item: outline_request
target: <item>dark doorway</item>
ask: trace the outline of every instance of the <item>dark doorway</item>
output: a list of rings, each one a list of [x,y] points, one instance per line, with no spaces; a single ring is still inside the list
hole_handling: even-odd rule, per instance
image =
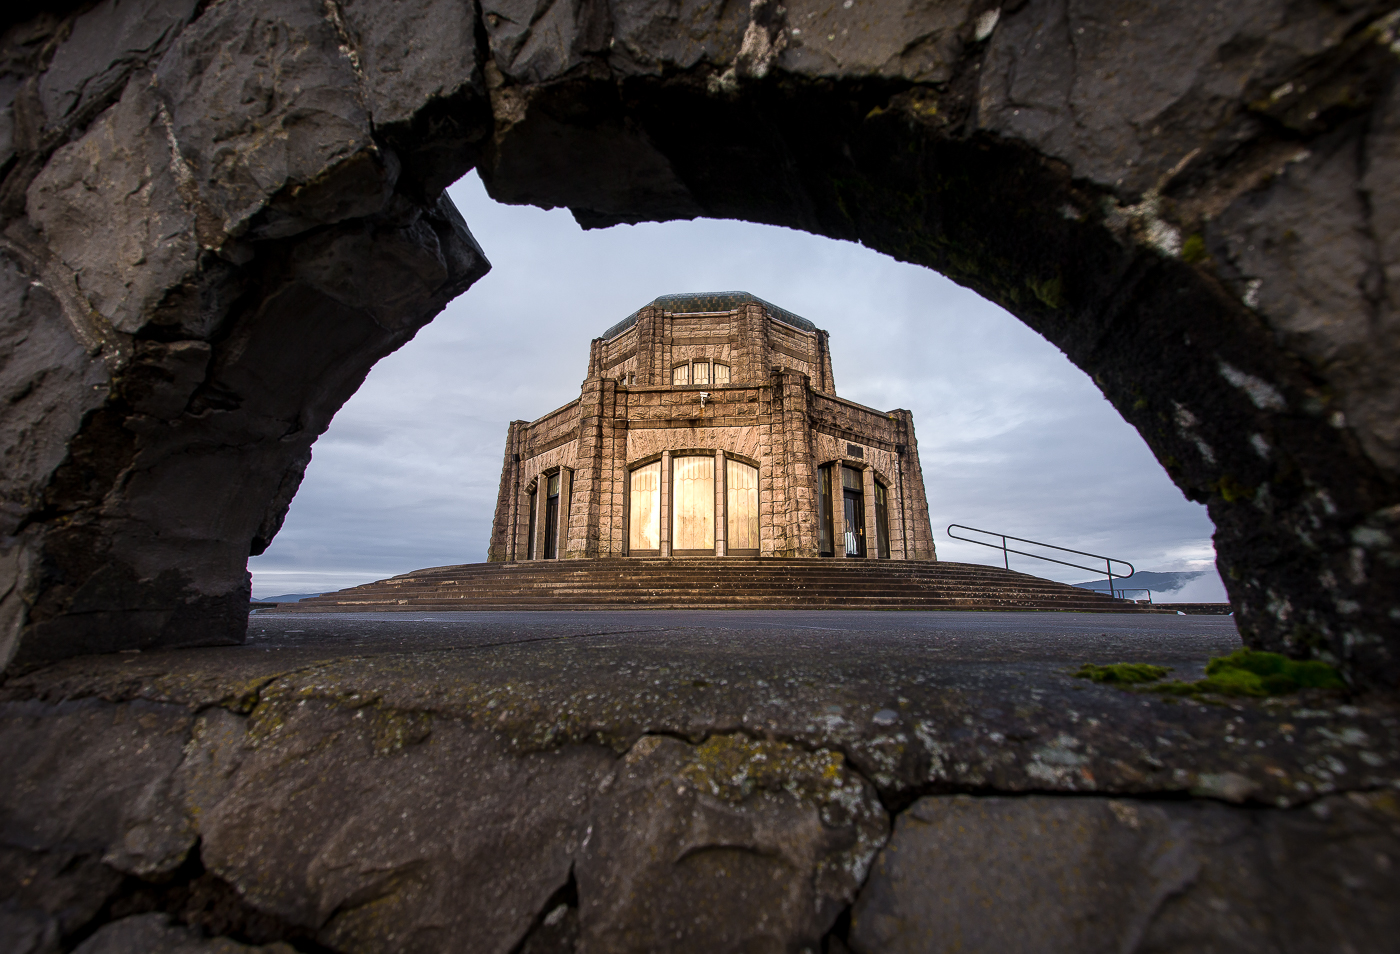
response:
[[[537,515],[536,508],[538,499],[536,490],[531,490],[528,496],[529,506],[527,546],[527,560],[534,560],[536,556],[536,543],[535,539]]]
[[[844,522],[845,556],[865,558],[866,548],[864,534],[864,500],[862,472],[853,468],[842,466],[842,479],[845,521]]]
[[[548,478],[545,511],[544,550],[544,559],[555,559],[557,555],[557,538],[558,534],[560,475],[556,473]]]
[[[876,480],[875,485],[875,505],[877,540],[877,555],[879,559],[890,559],[890,546],[887,493],[886,487]]]

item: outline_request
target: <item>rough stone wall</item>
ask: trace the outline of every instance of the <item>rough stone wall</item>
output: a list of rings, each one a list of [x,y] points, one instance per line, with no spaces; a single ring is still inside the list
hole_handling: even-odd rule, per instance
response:
[[[20,342],[5,366],[7,463],[0,613],[7,647],[30,659],[91,649],[235,638],[247,582],[240,561],[275,533],[317,433],[370,367],[482,270],[484,261],[439,190],[477,162],[495,197],[571,209],[584,225],[706,215],[775,223],[853,241],[939,270],[1003,305],[1063,349],[1140,432],[1185,494],[1210,506],[1222,573],[1251,644],[1336,660],[1358,684],[1400,686],[1395,594],[1400,591],[1400,380],[1396,368],[1396,75],[1400,21],[1391,3],[1249,0],[1216,9],[1093,0],[1032,0],[1019,6],[786,3],[683,6],[582,2],[527,16],[508,3],[372,2],[56,3],[43,15],[24,3],[0,13],[0,204],[7,341]]]
[[[357,636],[321,639],[254,647],[71,660],[7,682],[0,693],[0,819],[0,940],[27,954],[235,954],[227,935],[321,951],[814,951],[925,952],[932,937],[984,952],[1244,951],[1313,954],[1390,951],[1400,923],[1400,812],[1392,785],[1400,759],[1393,704],[1310,698],[1302,705],[1247,701],[1218,706],[1147,696],[1071,679],[1067,657],[1032,658],[989,637],[970,651],[957,639],[919,639],[908,631],[679,631],[568,639],[589,624],[556,624],[522,635],[501,624],[490,644],[461,630],[455,643],[430,623],[414,635],[436,650],[405,654],[401,635],[384,644]],[[124,932],[167,927],[162,914],[190,926],[169,949]],[[1088,650],[1109,661],[1124,651],[1104,640]],[[1182,642],[1225,641],[1196,632]],[[1079,659],[1083,641],[1060,644]]]
[[[359,61],[346,36],[359,30],[388,43],[391,26],[372,5],[349,6],[342,16],[308,0],[278,5],[155,1],[96,6],[9,26],[0,42],[5,137],[0,143],[0,317],[5,344],[0,377],[5,458],[0,546],[0,658],[29,662],[86,651],[241,640],[246,627],[247,561],[273,538],[310,458],[310,446],[378,358],[394,350],[488,267],[464,223],[441,194],[443,176],[429,149],[396,148],[390,135],[435,96],[472,98],[479,83],[469,8],[444,9],[434,34],[405,41],[411,48],[456,65],[452,76],[430,79],[418,66],[376,62],[372,43]]]
[[[803,2],[753,4],[746,21],[727,8],[638,7],[611,18],[609,43],[593,47],[581,25],[565,32],[548,69],[495,44],[497,128],[483,173],[496,197],[570,206],[585,225],[701,215],[744,217],[861,242],[901,259],[929,265],[999,302],[1062,348],[1142,434],[1183,492],[1211,508],[1221,572],[1251,644],[1337,660],[1353,678],[1400,686],[1400,633],[1392,613],[1400,586],[1396,420],[1395,250],[1388,226],[1400,196],[1393,183],[1398,18],[1389,3],[1335,6],[1250,0],[1204,15],[1184,7],[1045,0],[995,10],[974,4],[833,6]],[[522,156],[547,131],[565,176],[542,188]],[[603,127],[613,130],[617,151],[601,162],[595,145]]]

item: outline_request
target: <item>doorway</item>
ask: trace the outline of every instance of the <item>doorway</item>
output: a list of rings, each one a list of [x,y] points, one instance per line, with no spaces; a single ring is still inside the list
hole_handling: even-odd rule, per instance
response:
[[[547,494],[545,506],[544,559],[555,559],[557,555],[557,544],[559,513],[560,474],[556,473],[548,478],[547,487]]]
[[[843,489],[845,556],[862,558],[866,556],[863,483],[861,470],[842,465],[842,488]]]

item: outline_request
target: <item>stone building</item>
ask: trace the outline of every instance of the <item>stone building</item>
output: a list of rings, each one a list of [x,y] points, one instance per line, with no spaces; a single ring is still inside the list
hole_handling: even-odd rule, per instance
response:
[[[808,321],[745,292],[663,295],[594,339],[580,398],[532,422],[514,421],[509,426],[488,559],[496,561],[638,557],[825,557],[910,560],[936,559],[911,413],[906,410],[878,411],[836,396],[827,334]]]

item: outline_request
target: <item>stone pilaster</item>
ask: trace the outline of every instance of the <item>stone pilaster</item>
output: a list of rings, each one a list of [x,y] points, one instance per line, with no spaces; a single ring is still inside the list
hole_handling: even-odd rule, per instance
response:
[[[873,468],[867,465],[862,470],[862,485],[864,508],[864,520],[865,524],[864,533],[865,555],[867,559],[877,559],[879,555],[874,472]]]
[[[820,380],[816,386],[818,390],[831,394],[836,394],[829,342],[829,336],[826,331],[818,330],[817,335],[817,347],[818,351],[817,360],[820,371]]]
[[[755,303],[748,303],[740,306],[732,322],[739,338],[732,370],[732,383],[758,384],[767,380],[769,373],[767,338],[767,319],[763,307]]]
[[[642,386],[656,386],[661,384],[658,375],[658,368],[661,358],[658,350],[661,344],[660,312],[657,308],[649,306],[641,310],[635,326],[637,330],[637,383]],[[669,385],[669,378],[665,383]]]
[[[714,509],[715,519],[715,555],[722,557],[727,555],[727,512],[728,508],[726,454],[718,448],[715,452],[715,476],[714,483],[715,505]]]
[[[660,533],[659,548],[659,556],[664,557],[671,556],[671,464],[671,455],[669,450],[663,450],[661,458],[661,471],[660,508],[659,529]]]
[[[610,533],[606,533],[609,543],[604,545],[604,515],[610,532],[616,479],[615,468],[617,419],[619,386],[616,380],[594,376],[584,382],[579,407],[579,422],[576,467],[572,483],[566,545],[559,551],[562,559],[595,558],[605,554],[610,545]]]
[[[515,561],[519,535],[518,531],[521,503],[520,468],[521,446],[529,422],[514,421],[509,424],[502,470],[487,557],[488,562]]]
[[[816,484],[813,457],[809,433],[809,380],[807,376],[791,372],[774,372],[771,376],[774,407],[771,438],[772,480],[772,555],[782,557],[813,557],[817,555]]]
[[[937,560],[936,549],[912,419],[912,412],[898,408],[889,414],[897,420],[897,445],[905,448],[900,456],[899,476],[903,486],[894,488],[898,492],[902,492],[902,510],[907,551],[905,559],[920,560]]]

